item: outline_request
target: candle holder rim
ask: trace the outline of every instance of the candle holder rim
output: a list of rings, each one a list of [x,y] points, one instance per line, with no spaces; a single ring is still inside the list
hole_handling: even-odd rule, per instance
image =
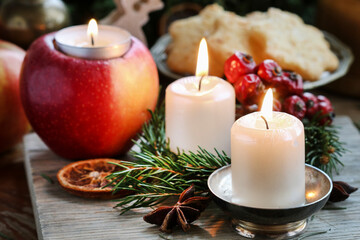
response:
[[[312,202],[307,202],[304,204],[299,206],[286,208],[262,208],[246,206],[231,202],[228,201],[221,196],[218,196],[212,188],[211,182],[213,177],[220,172],[223,171],[228,168],[231,168],[231,164],[224,166],[214,171],[209,177],[207,181],[208,186],[211,193],[217,197],[229,203],[240,207],[252,209],[257,209],[265,211],[272,211],[287,210],[304,208],[313,205],[322,201],[326,198],[328,198],[332,190],[333,186],[331,178],[323,171],[320,169],[308,164],[305,164],[305,167],[311,168],[319,172],[324,176],[326,177],[329,182],[330,187],[326,194],[320,198]]]
[[[100,49],[107,48],[115,46],[124,44],[128,44],[131,40],[131,36],[130,32],[123,28],[117,26],[107,25],[98,25],[99,30],[102,29],[116,29],[122,31],[128,37],[121,41],[117,41],[116,43],[106,46],[105,46],[83,47],[70,45],[67,43],[62,42],[60,37],[59,39],[59,36],[60,34],[68,31],[72,29],[83,29],[85,26],[85,30],[87,29],[87,25],[85,24],[81,24],[83,25],[76,25],[64,28],[56,32],[54,37],[57,44],[65,45],[69,47],[77,48],[92,49]]]
[[[330,195],[332,188],[332,182],[329,176],[318,168],[306,164],[305,179],[306,188],[305,197],[307,193],[313,191],[318,195],[318,199],[314,197],[314,201],[294,208],[258,208],[246,206],[242,206],[231,202],[231,195],[225,191],[229,190],[231,178],[231,165],[223,167],[213,172],[208,179],[208,186],[214,201],[224,212],[232,218],[232,227],[238,234],[246,238],[277,239],[286,239],[293,238],[303,233],[308,222],[309,217],[321,209],[326,203]],[[224,195],[219,196],[214,189],[219,193]]]
[[[116,46],[123,45],[128,45],[131,43],[125,42],[122,44],[111,44],[106,46],[102,46],[86,47],[87,46],[83,47],[75,46],[67,44],[61,43],[57,41],[56,40],[56,38],[55,41],[56,41],[57,45],[66,46],[68,48],[80,49],[79,48],[86,50],[101,50],[112,49]]]
[[[57,50],[66,55],[73,57],[81,58],[89,60],[100,60],[118,58],[123,56],[129,49],[131,45],[130,41],[128,44],[121,47],[115,49],[119,49],[119,51],[113,51],[114,47],[110,47],[94,48],[85,48],[73,47],[69,45],[63,45],[56,42],[56,44],[58,48]],[[73,49],[76,53],[71,52],[70,54],[69,49]],[[107,52],[111,52],[111,54],[105,54],[104,51]],[[89,49],[91,49],[90,52],[91,52],[89,55]]]
[[[129,50],[131,46],[132,38],[131,34],[126,30],[122,28],[114,26],[106,25],[99,25],[99,30],[108,28],[120,30],[125,35],[125,39],[121,41],[115,41],[115,43],[104,46],[95,46],[91,47],[81,46],[72,45],[67,42],[61,41],[65,39],[59,36],[59,34],[69,31],[71,29],[81,28],[82,30],[88,26],[85,25],[77,25],[62,29],[55,33],[54,39],[59,51],[67,55],[74,57],[82,58],[91,60],[96,60],[109,59],[121,57]]]

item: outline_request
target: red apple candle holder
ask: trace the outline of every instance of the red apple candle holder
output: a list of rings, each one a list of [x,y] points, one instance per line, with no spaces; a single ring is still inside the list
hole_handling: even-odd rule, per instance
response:
[[[140,130],[142,125],[149,117],[148,109],[154,110],[158,98],[159,82],[156,65],[147,47],[136,38],[131,37],[129,49],[121,56],[107,59],[91,59],[75,57],[67,55],[57,49],[54,39],[55,33],[42,36],[30,46],[23,63],[20,82],[21,97],[25,112],[34,130],[47,145],[52,150],[61,157],[72,159],[79,159],[103,157],[108,157],[126,153],[132,145],[132,140]]]

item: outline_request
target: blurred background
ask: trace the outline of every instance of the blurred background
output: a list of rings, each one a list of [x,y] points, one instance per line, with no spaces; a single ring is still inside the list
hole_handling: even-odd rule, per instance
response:
[[[194,0],[190,1],[172,0],[163,0],[163,8],[149,13],[149,21],[142,27],[149,47],[153,46],[160,36],[167,32],[167,28],[172,21],[197,14],[205,6],[212,3],[217,3],[227,10],[243,15],[256,10],[265,11],[270,7],[275,7],[298,14],[306,23],[314,25],[321,29],[333,34],[352,49],[355,56],[355,60],[348,74],[342,79],[326,86],[328,90],[348,96],[360,98],[360,85],[358,79],[360,75],[360,68],[355,67],[359,65],[360,48],[358,42],[360,42],[360,32],[355,30],[360,28],[360,1],[356,0],[214,0]],[[89,0],[85,1],[71,0],[0,0],[0,38],[13,42],[26,49],[32,41],[42,34],[55,31],[70,25],[86,24],[90,18],[102,19],[107,16],[116,8],[119,14],[124,14],[121,4],[122,0]],[[133,2],[134,11],[141,9],[142,4],[151,3],[152,0],[138,0]]]
[[[53,18],[58,18],[53,20],[53,25],[60,24],[76,25],[87,23],[90,18],[102,19],[108,15],[116,6],[113,0],[89,0],[85,1],[71,0],[36,0],[1,0],[1,25],[12,24],[16,24],[21,25],[21,16],[26,20],[36,21],[38,25],[42,20],[45,24],[50,21],[51,14]],[[226,9],[235,12],[240,15],[256,10],[265,11],[272,6],[293,12],[301,16],[306,23],[315,24],[317,5],[317,0],[218,0],[214,1],[208,0],[194,0],[190,1],[172,0],[163,0],[164,6],[161,10],[150,13],[150,19],[143,29],[148,40],[149,46],[155,43],[159,35],[163,34],[167,25],[164,25],[164,21],[173,20],[197,14],[200,9],[208,4],[217,3]],[[53,8],[61,9],[62,2],[68,12],[68,16],[61,17],[60,9],[57,12]],[[142,3],[146,3],[150,0],[140,0],[134,3],[134,9]],[[9,38],[9,36],[2,35],[1,38]],[[28,22],[25,24],[32,24]]]

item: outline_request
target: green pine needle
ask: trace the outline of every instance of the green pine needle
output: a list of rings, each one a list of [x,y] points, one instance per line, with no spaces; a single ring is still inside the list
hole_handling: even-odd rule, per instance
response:
[[[306,159],[306,163],[314,166],[322,170],[327,173],[331,178],[334,171],[337,175],[339,172],[339,168],[344,166],[340,159],[341,155],[346,152],[346,149],[343,147],[344,143],[340,142],[338,135],[338,128],[332,125],[326,126],[322,126],[317,124],[318,121],[315,120],[310,122],[304,122],[305,132]],[[324,163],[324,159],[327,160]]]
[[[44,178],[46,180],[51,184],[54,184],[54,180],[50,177],[47,175],[43,173],[41,173],[40,176]]]
[[[197,152],[184,153],[179,151],[176,154],[171,151],[165,135],[165,112],[163,104],[153,112],[149,111],[151,115],[151,119],[147,123],[143,125],[142,132],[135,144],[139,147],[140,151],[132,151],[130,154],[137,160],[133,162],[123,161],[119,164],[115,163],[123,169],[108,176],[110,182],[107,186],[111,185],[115,192],[122,190],[129,190],[135,193],[114,201],[118,202],[116,206],[121,208],[120,212],[122,214],[130,210],[142,207],[152,207],[164,201],[171,196],[178,196],[187,188],[194,183],[197,194],[208,193],[207,180],[211,173],[219,168],[230,164],[230,158],[223,152],[218,152],[215,148],[216,154],[211,153],[199,146]],[[319,168],[330,174],[334,171],[337,172],[339,166],[343,166],[339,159],[341,155],[345,150],[338,138],[338,133],[336,128],[331,126],[319,126],[314,122],[306,122],[305,126],[306,162]],[[321,163],[320,158],[323,156],[327,156],[329,160],[328,164]]]

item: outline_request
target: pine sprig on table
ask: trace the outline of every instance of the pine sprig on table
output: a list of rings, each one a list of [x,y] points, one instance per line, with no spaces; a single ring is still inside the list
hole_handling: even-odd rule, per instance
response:
[[[179,195],[193,183],[198,194],[207,192],[207,179],[213,171],[223,166],[230,164],[230,158],[223,152],[215,155],[201,148],[195,153],[172,153],[165,136],[165,121],[164,106],[160,106],[155,112],[150,112],[151,116],[150,121],[143,126],[142,132],[135,144],[138,146],[139,150],[129,153],[138,160],[132,162],[124,161],[117,165],[123,168],[123,170],[112,174],[107,177],[112,181],[107,185],[112,185],[115,192],[121,190],[129,190],[135,193],[118,200],[118,204],[114,207],[121,207],[121,214],[129,210],[141,207],[151,207],[164,201],[169,197]]]
[[[304,122],[305,132],[306,159],[306,163],[317,167],[322,170],[328,174],[332,177],[333,172],[339,174],[339,166],[344,166],[340,159],[341,155],[347,150],[343,147],[343,143],[339,140],[337,128],[332,125],[326,126],[322,126],[317,124],[317,120],[309,122]]]
[[[197,153],[181,154],[175,159],[162,155],[156,155],[145,150],[140,153],[133,152],[134,156],[139,158],[137,162],[124,162],[120,164],[115,164],[125,169],[107,176],[113,181],[110,184],[114,186],[114,192],[121,190],[129,190],[135,193],[118,200],[120,202],[114,207],[121,207],[121,214],[132,209],[142,207],[151,207],[160,203],[169,197],[179,195],[187,188],[193,184],[198,194],[207,192],[207,179],[212,172],[218,168],[226,165],[230,163],[230,159],[225,155],[220,155],[216,156],[201,148]],[[196,160],[202,161],[194,164]]]
[[[144,125],[141,133],[136,143],[139,149],[138,151],[132,151],[131,154],[137,160],[132,162],[124,161],[118,165],[124,169],[107,176],[112,181],[108,184],[113,186],[115,192],[121,190],[128,190],[133,191],[133,194],[117,200],[118,204],[114,207],[121,207],[121,213],[125,213],[129,210],[142,207],[152,207],[164,201],[169,197],[178,195],[194,183],[197,193],[204,193],[208,191],[207,186],[207,179],[212,172],[219,168],[230,164],[230,159],[224,152],[213,154],[200,147],[197,152],[183,153],[180,152],[174,153],[169,149],[169,143],[166,139],[165,132],[165,114],[164,106],[161,106],[153,112],[150,111],[151,117],[150,121]],[[330,174],[335,170],[337,173],[339,165],[344,165],[340,162],[339,158],[344,151],[342,144],[338,138],[338,133],[335,127],[331,126],[318,126],[314,122],[305,122],[306,162],[319,168]],[[324,156],[328,157],[326,165],[323,161]]]

